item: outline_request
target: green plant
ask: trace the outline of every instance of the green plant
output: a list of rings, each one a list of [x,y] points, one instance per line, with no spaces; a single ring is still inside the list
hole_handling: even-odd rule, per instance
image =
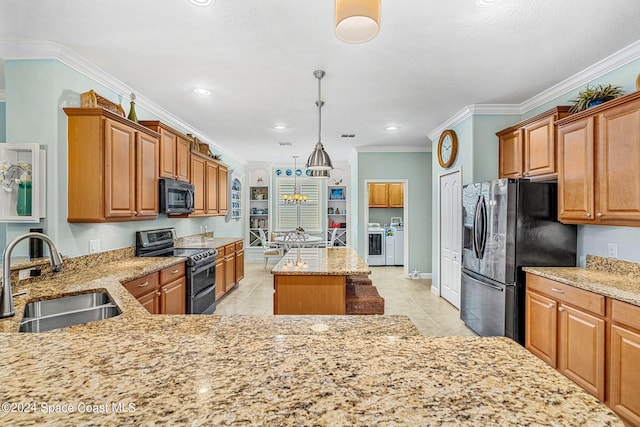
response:
[[[619,86],[614,86],[610,84],[606,85],[588,86],[584,90],[579,93],[577,98],[570,101],[573,105],[569,112],[573,113],[579,112],[589,108],[592,103],[602,103],[616,98],[624,94],[624,90]]]

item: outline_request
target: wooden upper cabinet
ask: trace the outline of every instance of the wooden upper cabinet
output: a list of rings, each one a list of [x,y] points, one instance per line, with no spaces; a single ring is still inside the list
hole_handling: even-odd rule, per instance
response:
[[[403,208],[404,194],[404,187],[403,183],[388,183],[388,207],[393,208]]]
[[[191,183],[195,186],[194,195],[194,209],[192,215],[196,216],[199,215],[205,215],[206,211],[206,206],[205,202],[206,194],[206,164],[207,162],[205,157],[191,153]]]
[[[158,159],[158,133],[102,108],[64,108],[68,118],[68,222],[103,222],[154,219],[158,214],[158,185],[157,181]]]
[[[523,155],[522,130],[518,129],[498,136],[499,136],[499,178],[518,178],[523,176],[523,162],[522,157]]]
[[[558,217],[561,222],[592,222],[596,219],[594,213],[595,209],[594,190],[595,179],[594,174],[594,117],[588,117],[565,126],[560,126],[558,130]]]
[[[218,215],[226,215],[228,208],[228,199],[227,201],[228,193],[227,189],[228,185],[228,169],[225,165],[219,164],[218,173]]]
[[[388,187],[387,183],[368,183],[369,201],[369,208],[375,208],[379,207],[384,208],[388,207]]]
[[[557,122],[559,138],[558,160],[559,164],[558,184],[559,200],[559,220],[568,223],[579,223],[605,225],[640,226],[640,134],[640,91],[617,99],[571,116]]]
[[[368,183],[369,203],[369,208],[403,208],[404,196],[404,183]]]
[[[159,177],[174,179],[186,182],[189,182],[189,162],[190,142],[187,136],[159,121],[140,121],[139,123],[160,134],[159,164],[158,173]]]
[[[218,214],[219,210],[218,204],[219,194],[219,167],[217,163],[210,161],[206,161],[206,180],[205,187],[206,194],[205,209],[205,213],[211,215]]]
[[[557,129],[554,125],[555,121],[568,116],[569,106],[559,106],[531,118],[525,120],[497,133],[499,146],[499,178],[512,178],[553,177],[557,174],[556,165],[556,139]]]

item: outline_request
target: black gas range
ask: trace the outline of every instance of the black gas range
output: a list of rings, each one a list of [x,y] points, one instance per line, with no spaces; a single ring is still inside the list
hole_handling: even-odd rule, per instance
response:
[[[187,303],[186,312],[190,314],[212,314],[215,310],[215,260],[218,253],[216,249],[206,248],[175,248],[176,233],[173,228],[140,231],[136,232],[136,256],[147,257],[167,257],[172,256],[186,257],[187,268],[186,273],[186,297]]]

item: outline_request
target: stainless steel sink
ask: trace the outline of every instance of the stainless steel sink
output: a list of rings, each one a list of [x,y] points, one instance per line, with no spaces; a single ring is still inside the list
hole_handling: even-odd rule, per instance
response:
[[[19,332],[40,332],[107,319],[121,314],[121,310],[113,302],[106,292],[94,292],[83,294],[32,302],[26,305]]]

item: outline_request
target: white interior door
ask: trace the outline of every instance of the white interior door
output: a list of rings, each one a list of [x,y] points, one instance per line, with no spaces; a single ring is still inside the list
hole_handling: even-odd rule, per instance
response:
[[[461,174],[459,170],[440,176],[440,276],[440,295],[457,308],[460,308],[460,296],[461,272],[460,268],[461,256],[461,229],[462,225],[461,210]]]

